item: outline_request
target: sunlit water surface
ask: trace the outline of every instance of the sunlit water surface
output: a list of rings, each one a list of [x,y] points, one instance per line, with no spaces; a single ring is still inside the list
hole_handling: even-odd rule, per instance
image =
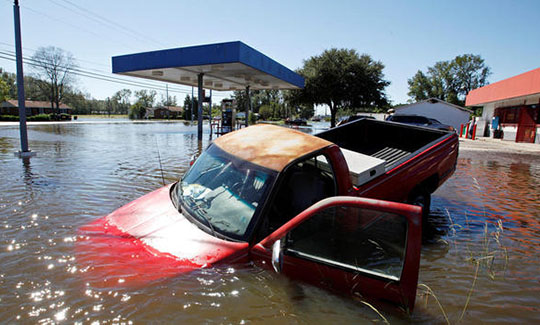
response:
[[[25,162],[12,154],[19,148],[18,127],[0,127],[0,319],[4,322],[40,323],[79,322],[115,323],[129,321],[136,323],[155,321],[185,323],[259,323],[263,322],[308,323],[351,323],[381,321],[381,316],[359,301],[337,296],[311,286],[295,283],[280,275],[247,264],[205,269],[185,275],[157,281],[135,288],[98,289],[86,283],[75,258],[74,248],[79,227],[162,185],[177,180],[187,169],[190,157],[209,144],[209,134],[199,144],[196,138],[196,128],[182,123],[95,123],[89,124],[33,125],[29,127],[30,148],[39,155]],[[390,323],[413,322],[428,323],[462,320],[466,322],[540,322],[540,156],[461,152],[456,173],[433,197],[432,213],[425,228],[417,302],[413,316],[407,317],[376,305]]]

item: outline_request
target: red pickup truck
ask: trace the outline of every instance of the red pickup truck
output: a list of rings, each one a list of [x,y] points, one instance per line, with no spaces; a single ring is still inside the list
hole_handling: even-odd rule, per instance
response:
[[[217,138],[198,158],[180,181],[152,192],[81,228],[77,246],[79,262],[86,265],[86,274],[95,285],[135,284],[218,264],[251,261],[295,278],[339,292],[388,301],[412,311],[416,294],[421,244],[422,208],[429,210],[430,194],[455,171],[459,143],[455,133],[367,119],[362,119],[313,136],[273,125],[256,125]]]

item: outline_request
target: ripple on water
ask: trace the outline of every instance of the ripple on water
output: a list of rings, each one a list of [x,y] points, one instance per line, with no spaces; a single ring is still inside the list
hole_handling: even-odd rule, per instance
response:
[[[2,164],[0,190],[0,303],[0,319],[7,323],[109,322],[242,323],[335,323],[370,322],[382,319],[367,306],[353,299],[337,296],[313,287],[290,281],[284,277],[248,264],[201,269],[186,275],[153,281],[149,285],[138,287],[121,286],[110,288],[94,287],[83,276],[88,270],[80,266],[75,259],[74,244],[80,239],[77,234],[79,227],[162,185],[162,172],[166,183],[176,181],[188,167],[190,157],[208,145],[207,134],[202,144],[197,143],[195,128],[178,123],[155,123],[151,124],[109,124],[29,126],[30,147],[39,155],[26,162],[12,156],[18,145],[18,128],[0,128],[0,160]],[[539,322],[538,270],[540,265],[540,161],[539,157],[465,153],[461,152],[457,172],[434,196],[432,213],[424,229],[420,281],[433,289],[452,322],[458,321],[473,283],[473,292],[464,318],[466,322]],[[433,298],[429,298],[427,307],[420,288],[415,311],[411,319],[405,319],[382,307],[377,306],[391,323],[411,322],[428,323],[445,321]],[[493,255],[493,262],[481,264],[475,281],[476,262]],[[162,167],[158,159],[158,148]]]

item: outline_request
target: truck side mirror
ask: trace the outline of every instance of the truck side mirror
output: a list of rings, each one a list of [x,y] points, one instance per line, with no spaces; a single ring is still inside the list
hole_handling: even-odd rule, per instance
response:
[[[282,254],[281,239],[275,242],[272,246],[272,258],[271,262],[275,272],[280,273],[282,268]]]

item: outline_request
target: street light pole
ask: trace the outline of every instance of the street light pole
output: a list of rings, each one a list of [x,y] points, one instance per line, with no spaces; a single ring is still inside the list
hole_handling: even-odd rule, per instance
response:
[[[25,95],[24,90],[24,77],[23,73],[22,50],[21,38],[19,5],[18,0],[14,0],[14,21],[16,56],[17,81],[18,103],[19,111],[20,131],[21,151],[15,154],[21,158],[34,156],[36,153],[31,153],[28,149],[28,145],[26,121]]]

